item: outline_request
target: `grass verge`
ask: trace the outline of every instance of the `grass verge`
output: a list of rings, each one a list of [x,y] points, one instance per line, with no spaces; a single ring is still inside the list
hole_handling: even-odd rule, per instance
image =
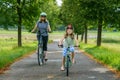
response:
[[[35,43],[29,43],[31,44],[26,44],[22,47],[15,47],[11,49],[7,50],[1,50],[0,55],[0,69],[1,69],[7,66],[12,63],[17,59],[25,55],[26,54],[28,54],[36,49],[36,47]]]
[[[21,47],[17,47],[16,43],[17,45],[17,40],[15,39],[0,39],[1,40],[0,45],[1,49],[0,50],[0,73],[2,73],[6,67],[8,67],[10,64],[14,62],[18,59],[24,56],[25,55],[31,54],[29,53],[32,52],[36,50],[37,46],[37,41],[29,40],[23,40],[23,46]],[[52,43],[54,41],[50,40],[49,39],[49,43]]]
[[[93,56],[95,58],[99,60],[105,64],[109,65],[110,66],[119,71],[120,71],[120,52],[115,50],[116,49],[111,49],[107,47],[102,47],[104,46],[100,47],[96,47],[96,46],[91,44],[87,44],[81,43],[81,47],[80,48],[84,50],[86,52]]]

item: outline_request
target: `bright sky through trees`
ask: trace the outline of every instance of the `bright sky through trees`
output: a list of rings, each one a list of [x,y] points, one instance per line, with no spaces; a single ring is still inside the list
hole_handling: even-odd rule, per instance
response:
[[[60,6],[62,5],[62,0],[56,0],[59,7]]]

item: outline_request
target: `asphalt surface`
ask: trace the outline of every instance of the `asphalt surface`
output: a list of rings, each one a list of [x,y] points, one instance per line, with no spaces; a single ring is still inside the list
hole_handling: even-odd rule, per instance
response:
[[[5,71],[5,73],[0,75],[0,80],[120,80],[116,78],[114,73],[110,72],[108,69],[92,60],[86,56],[78,50],[76,48],[75,60],[76,58],[76,64],[73,64],[71,68],[70,69],[70,73],[69,77],[66,77],[66,75],[65,71],[60,71],[61,63],[62,51],[63,50],[57,47],[57,43],[54,42],[54,43],[48,45],[48,59],[49,59],[47,63],[46,64],[42,66],[38,66],[37,61],[37,57],[36,53],[31,55],[28,57],[16,62],[10,66],[10,70]]]

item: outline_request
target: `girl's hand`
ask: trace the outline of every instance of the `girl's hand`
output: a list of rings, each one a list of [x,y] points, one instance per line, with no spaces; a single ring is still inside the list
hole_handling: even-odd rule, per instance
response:
[[[80,47],[80,45],[75,45],[75,47]]]
[[[79,46],[79,44],[76,44],[76,46]]]
[[[63,45],[62,42],[59,42],[58,46],[59,44],[59,46]]]
[[[64,37],[59,41],[58,46],[59,46],[63,47],[63,43]]]
[[[62,45],[60,41],[58,45]]]

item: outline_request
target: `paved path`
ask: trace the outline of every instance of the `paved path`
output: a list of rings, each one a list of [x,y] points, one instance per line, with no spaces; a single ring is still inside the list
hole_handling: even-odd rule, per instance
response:
[[[38,66],[37,61],[37,59],[36,54],[31,55],[28,57],[17,62],[12,65],[11,64],[10,70],[6,71],[5,74],[1,74],[0,76],[0,80],[120,80],[115,78],[115,74],[114,74],[104,67],[92,60],[80,52],[76,50],[76,54],[75,58],[76,60],[76,64],[73,65],[70,69],[70,73],[69,77],[66,77],[65,75],[65,71],[60,71],[61,63],[61,55],[62,49],[60,49],[58,48],[56,43],[55,42],[51,44],[49,44],[48,57],[49,59],[46,65],[40,66]]]

